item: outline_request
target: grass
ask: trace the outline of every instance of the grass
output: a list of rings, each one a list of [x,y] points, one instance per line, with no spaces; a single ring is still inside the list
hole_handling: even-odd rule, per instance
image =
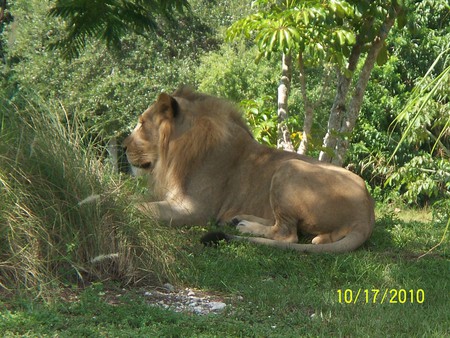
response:
[[[373,235],[365,246],[353,253],[336,255],[325,254],[310,255],[244,243],[235,243],[214,248],[204,248],[197,242],[206,229],[195,227],[175,230],[162,227],[136,213],[129,201],[137,183],[113,174],[98,157],[98,150],[83,138],[85,131],[76,130],[75,125],[47,110],[44,115],[41,108],[31,114],[14,111],[15,115],[3,113],[0,131],[0,185],[2,196],[0,203],[0,331],[6,337],[22,336],[29,337],[106,337],[248,337],[351,336],[440,337],[449,336],[450,255],[448,237],[430,253],[421,256],[441,241],[448,218],[448,209],[441,208],[437,217],[429,211],[391,210],[389,206],[382,206],[377,212],[377,224]],[[143,295],[150,287],[168,280],[180,287],[191,287],[222,296],[228,305],[224,312],[205,316],[174,312],[149,305]],[[98,265],[92,259],[107,255]],[[401,290],[406,290],[406,298],[400,299]],[[375,300],[375,290],[381,291]],[[386,290],[388,297],[381,301]]]
[[[417,258],[441,238],[443,225],[420,221],[426,213],[408,211],[408,222],[383,211],[379,216],[374,234],[365,247],[353,253],[337,255],[307,255],[243,243],[220,246],[216,248],[204,248],[198,244],[198,239],[205,230],[201,228],[184,229],[177,231],[184,236],[177,239],[183,259],[176,263],[179,279],[179,287],[189,286],[222,295],[230,306],[222,313],[200,316],[184,313],[176,313],[148,305],[143,294],[145,288],[122,288],[115,284],[96,284],[84,289],[66,289],[73,297],[61,297],[50,303],[32,301],[15,297],[4,302],[1,309],[0,329],[7,336],[67,336],[118,337],[139,336],[184,337],[198,336],[207,337],[248,337],[348,336],[443,337],[449,335],[449,277],[450,267],[448,242],[422,258]],[[381,302],[381,294],[386,290],[408,290],[408,297],[402,301],[397,297],[397,303]],[[351,304],[339,299],[339,291],[352,290],[353,296]],[[120,302],[111,302],[109,294],[120,294]],[[425,299],[417,298],[416,290],[423,290]],[[374,289],[379,289],[381,293],[374,302]],[[363,296],[354,302],[359,289]],[[368,290],[368,301],[364,297],[364,290]],[[414,290],[414,297],[409,296],[409,290]]]
[[[2,102],[0,113],[0,188],[2,197],[0,201],[0,286],[7,290],[18,290],[45,297],[52,295],[54,286],[63,283],[85,283],[91,280],[118,280],[133,283],[139,280],[154,283],[174,276],[170,266],[174,258],[172,244],[167,241],[166,230],[148,219],[143,219],[134,209],[131,199],[134,182],[126,181],[121,177],[113,174],[110,166],[98,156],[102,150],[100,146],[88,138],[89,132],[74,118],[70,119],[61,109],[28,106],[24,111]]]

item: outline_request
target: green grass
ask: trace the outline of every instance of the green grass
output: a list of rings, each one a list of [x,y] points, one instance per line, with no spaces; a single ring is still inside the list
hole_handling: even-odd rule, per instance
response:
[[[129,288],[125,290],[111,288],[111,284],[95,285],[83,290],[71,290],[76,299],[46,303],[15,298],[3,303],[0,330],[8,336],[107,336],[114,337],[151,336],[214,337],[245,336],[296,337],[301,336],[442,337],[450,335],[448,323],[450,319],[449,251],[448,242],[421,258],[417,258],[440,240],[444,226],[430,222],[420,222],[425,213],[408,211],[410,221],[404,221],[390,213],[380,214],[373,236],[365,247],[353,253],[337,255],[307,255],[243,243],[220,246],[216,248],[203,248],[196,242],[205,229],[197,228],[179,230],[185,237],[177,239],[183,258],[176,267],[181,283],[178,287],[191,286],[222,295],[230,306],[222,313],[200,316],[173,312],[149,306],[143,296],[143,289]],[[404,303],[381,302],[382,293],[386,290],[424,290],[425,300],[408,297]],[[353,290],[353,299],[361,288],[361,297],[354,303],[339,302],[338,291]],[[112,304],[106,296],[110,293],[121,293],[120,302]],[[374,303],[372,289],[379,289],[381,293]],[[364,296],[364,290],[368,290],[368,302]]]

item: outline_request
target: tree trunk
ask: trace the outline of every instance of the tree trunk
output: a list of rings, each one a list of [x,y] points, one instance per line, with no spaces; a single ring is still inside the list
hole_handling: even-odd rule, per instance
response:
[[[111,163],[115,173],[118,173],[119,171],[119,163],[118,148],[117,139],[114,137],[112,137],[108,142],[107,146],[107,150],[110,156]]]
[[[7,3],[6,3],[7,1],[6,0],[2,0],[0,6],[0,26],[2,25],[5,20],[5,12]]]
[[[319,153],[319,160],[325,162],[331,162],[335,155],[335,150],[342,122],[346,112],[346,101],[349,89],[354,72],[356,69],[363,47],[365,43],[364,38],[367,32],[373,24],[375,18],[371,17],[363,25],[359,34],[357,35],[355,45],[353,45],[346,70],[342,73],[339,68],[337,71],[338,76],[336,94],[331,110],[328,123],[327,132],[324,138],[323,145],[324,150]]]
[[[289,131],[286,124],[286,120],[288,115],[288,99],[290,88],[292,73],[291,65],[292,65],[291,55],[283,54],[282,57],[282,74],[279,85],[278,90],[278,110],[277,114],[278,118],[278,133],[277,148],[279,148],[290,151],[295,151],[291,140]]]
[[[379,33],[372,43],[358,79],[349,107],[347,114],[345,116],[339,132],[341,136],[336,144],[335,155],[332,160],[332,163],[341,166],[343,165],[348,148],[349,147],[350,135],[353,130],[361,108],[364,95],[370,76],[378,55],[384,44],[386,38],[394,23],[399,11],[396,10],[389,14],[380,29]]]
[[[306,84],[306,75],[304,67],[303,55],[300,51],[298,58],[298,62],[300,73],[300,82],[304,108],[304,117],[303,132],[302,139],[297,152],[300,154],[307,154],[309,141],[310,136],[313,123],[313,119],[314,111],[313,107],[310,102],[307,95]]]

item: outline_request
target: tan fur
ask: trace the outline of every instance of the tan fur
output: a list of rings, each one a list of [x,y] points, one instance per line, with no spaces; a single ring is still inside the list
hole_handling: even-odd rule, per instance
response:
[[[141,209],[153,215],[158,219],[175,225],[190,224],[206,225],[209,220],[216,220],[223,224],[234,220],[241,233],[249,233],[258,237],[247,237],[233,236],[237,240],[244,240],[282,248],[286,247],[305,252],[344,252],[356,249],[370,237],[374,224],[374,204],[361,178],[345,169],[317,161],[308,157],[263,146],[254,140],[247,126],[234,106],[223,100],[183,88],[171,95],[162,93],[155,103],[139,117],[139,122],[132,134],[124,141],[129,161],[132,165],[146,169],[153,174],[156,191],[161,201],[142,204]],[[297,244],[300,233],[316,235],[311,244]]]

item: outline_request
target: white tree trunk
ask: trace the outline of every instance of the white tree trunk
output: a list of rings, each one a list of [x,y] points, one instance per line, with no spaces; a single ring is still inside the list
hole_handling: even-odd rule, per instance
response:
[[[336,94],[330,113],[326,134],[323,141],[323,148],[327,150],[320,151],[319,160],[325,162],[331,162],[334,156],[334,150],[336,146],[338,135],[343,117],[346,110],[346,101],[352,77],[357,65],[360,56],[363,43],[362,38],[358,38],[354,46],[353,46],[346,71],[343,73],[338,69],[337,73],[338,75]]]
[[[118,173],[119,171],[119,163],[118,148],[117,139],[114,137],[112,137],[108,142],[107,146],[107,150],[110,156],[111,163],[113,167],[114,171],[114,172]]]
[[[342,166],[344,162],[347,151],[349,147],[350,135],[354,128],[361,108],[365,91],[373,68],[379,53],[384,44],[386,38],[394,23],[398,13],[394,12],[392,15],[388,15],[381,28],[378,35],[372,43],[358,79],[349,107],[348,111],[344,118],[343,122],[339,131],[341,135],[345,135],[344,137],[340,137],[337,142],[335,148],[335,155],[331,162],[337,165]]]
[[[309,140],[313,123],[314,110],[312,105],[308,98],[307,94],[306,83],[306,75],[304,67],[303,56],[301,51],[298,57],[298,61],[300,73],[300,82],[304,108],[304,119],[302,139],[297,152],[300,154],[306,155],[308,150]]]
[[[286,120],[288,116],[288,99],[290,88],[292,73],[291,67],[292,63],[291,57],[290,55],[282,54],[282,74],[279,85],[278,90],[278,110],[277,114],[278,118],[278,133],[277,148],[279,148],[290,151],[295,151],[291,140],[289,131],[286,124]]]

